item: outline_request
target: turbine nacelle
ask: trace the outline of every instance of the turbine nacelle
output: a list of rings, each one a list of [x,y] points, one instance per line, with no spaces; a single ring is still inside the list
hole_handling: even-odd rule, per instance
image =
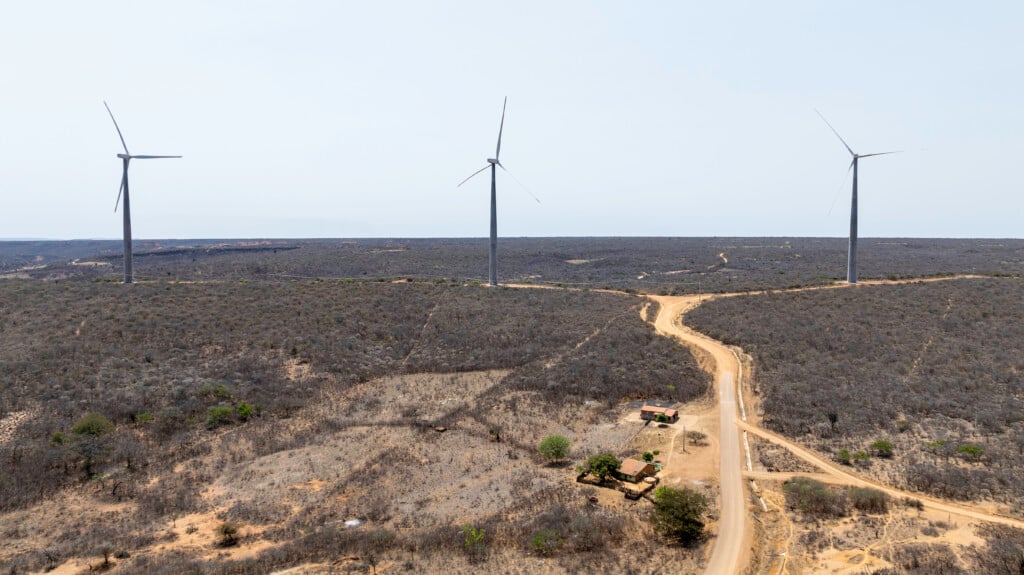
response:
[[[492,158],[488,158],[487,161],[490,164],[499,165],[500,167],[500,162],[496,159]]]
[[[120,154],[120,153],[116,155],[118,158],[125,159],[130,159],[133,157],[127,154]]]

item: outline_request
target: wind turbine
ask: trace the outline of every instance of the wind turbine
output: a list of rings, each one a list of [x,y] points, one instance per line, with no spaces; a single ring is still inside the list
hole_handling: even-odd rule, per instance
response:
[[[504,118],[507,101],[505,96],[499,131],[495,157],[487,159],[488,164],[459,183],[457,187],[461,186],[478,174],[490,168],[491,174],[490,217],[489,271],[489,283],[492,287],[497,285],[496,253],[497,245],[496,189],[496,169],[499,167],[515,179],[513,175],[499,162]],[[531,197],[539,203],[539,199],[531,193]]]
[[[853,172],[849,243],[848,248],[848,262],[847,283],[852,284],[857,284],[857,266],[856,262],[857,252],[858,200],[858,169],[859,159],[869,157],[898,153],[902,151],[891,151],[878,153],[862,154],[855,153],[845,141],[819,111],[815,111],[842,143],[852,157],[850,168]]]
[[[181,155],[131,155],[126,145],[125,141],[117,123],[107,103],[103,102],[115,126],[124,149],[124,154],[117,153],[117,157],[122,159],[123,171],[121,182],[114,210],[116,212],[123,192],[123,205],[124,266],[124,283],[129,284],[133,283],[132,260],[132,244],[130,210],[130,202],[128,178],[128,169],[131,159],[150,159],[181,158]]]

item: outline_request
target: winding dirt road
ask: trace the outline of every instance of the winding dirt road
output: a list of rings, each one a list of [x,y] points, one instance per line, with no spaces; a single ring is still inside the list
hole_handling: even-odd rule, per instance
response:
[[[682,322],[683,314],[704,302],[717,298],[831,289],[856,289],[873,286],[910,284],[988,277],[975,275],[954,276],[912,279],[863,281],[855,285],[840,283],[800,288],[717,294],[699,294],[683,296],[661,296],[648,294],[644,296],[660,304],[653,326],[660,335],[677,339],[687,346],[698,348],[710,354],[715,363],[714,374],[720,410],[720,469],[721,507],[717,533],[705,571],[712,575],[741,573],[749,563],[753,534],[748,507],[748,495],[743,486],[744,479],[783,480],[790,479],[787,475],[751,471],[749,448],[741,439],[740,431],[751,433],[787,449],[801,459],[821,469],[821,474],[787,474],[808,476],[832,483],[874,487],[896,497],[907,497],[920,500],[924,506],[971,519],[1024,528],[1024,521],[992,513],[979,507],[959,504],[893,488],[848,470],[799,444],[747,422],[742,401],[742,370],[737,354],[724,344],[687,327]],[[505,286],[521,288],[566,289],[555,286],[528,284]],[[625,295],[631,294],[614,290],[592,290]],[[743,470],[743,458],[747,459],[747,471]]]
[[[655,328],[660,334],[679,339],[688,345],[702,348],[713,356],[716,366],[715,376],[720,408],[720,469],[721,507],[717,534],[706,569],[708,574],[723,574],[738,573],[749,561],[749,551],[753,533],[748,521],[746,505],[747,498],[743,487],[741,447],[738,428],[736,424],[737,408],[736,382],[740,367],[733,353],[723,345],[683,327],[679,322],[683,313],[699,304],[698,296],[673,297],[667,296],[649,296],[660,304],[659,312],[655,319]]]
[[[741,368],[737,355],[722,343],[696,332],[682,324],[682,315],[702,302],[721,297],[737,297],[768,292],[745,292],[727,294],[676,296],[647,296],[661,305],[654,324],[659,334],[675,338],[687,345],[706,351],[715,360],[715,377],[720,406],[720,462],[721,510],[718,531],[705,572],[711,574],[740,573],[749,562],[752,537],[752,531],[747,510],[748,497],[743,487],[743,479],[787,479],[780,474],[756,473],[742,467],[744,448],[739,435],[740,430],[751,433],[787,449],[801,459],[821,469],[823,474],[836,483],[873,487],[896,497],[907,497],[919,500],[927,507],[968,518],[1024,528],[1024,521],[992,513],[979,507],[959,504],[893,488],[845,469],[795,442],[751,424],[738,417],[737,399],[742,412],[742,394],[737,392],[741,377]],[[983,276],[954,276],[954,277],[863,282],[858,286],[889,285],[978,278]],[[858,288],[847,283],[789,290],[770,290],[774,293],[828,289]]]

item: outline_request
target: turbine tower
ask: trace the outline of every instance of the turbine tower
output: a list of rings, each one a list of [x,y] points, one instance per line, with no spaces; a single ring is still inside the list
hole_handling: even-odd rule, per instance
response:
[[[848,249],[848,260],[847,283],[852,284],[857,284],[857,265],[856,260],[857,256],[858,198],[858,169],[859,159],[869,157],[898,153],[901,151],[894,151],[865,154],[856,154],[819,111],[815,110],[821,118],[842,143],[851,156],[852,160],[849,169],[853,170],[849,242]]]
[[[496,186],[496,169],[499,167],[515,179],[513,175],[499,162],[504,119],[507,102],[507,97],[505,97],[499,130],[495,157],[487,159],[488,164],[459,183],[457,187],[461,186],[478,174],[490,168],[491,174],[490,220],[489,267],[489,283],[492,287],[497,285],[496,251],[497,245]],[[539,199],[531,195],[539,204]]]
[[[116,212],[123,193],[123,218],[124,264],[124,283],[129,285],[133,282],[132,259],[132,244],[130,210],[130,200],[128,178],[128,169],[131,159],[150,159],[181,158],[181,155],[131,155],[126,145],[125,141],[117,123],[107,103],[103,102],[115,126],[124,149],[124,154],[118,153],[117,157],[122,159],[123,169],[121,182],[114,210]]]

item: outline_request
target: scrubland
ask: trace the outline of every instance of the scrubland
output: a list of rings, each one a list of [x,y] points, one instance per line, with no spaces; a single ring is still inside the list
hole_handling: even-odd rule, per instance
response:
[[[116,573],[264,573],[296,566],[364,572],[389,563],[395,570],[474,572],[485,562],[517,561],[522,572],[624,570],[641,557],[654,557],[669,569],[695,568],[700,550],[680,552],[656,539],[641,503],[592,504],[595,488],[575,484],[572,462],[601,450],[621,450],[641,425],[619,422],[624,401],[646,398],[684,402],[707,396],[710,380],[686,349],[657,335],[640,319],[640,298],[588,292],[495,289],[445,282],[404,283],[335,281],[143,283],[128,287],[101,281],[53,282],[0,281],[0,421],[15,422],[0,440],[0,560],[13,574],[50,569],[72,573],[102,565],[105,549]],[[551,432],[569,436],[574,447],[570,461],[550,466],[536,455],[537,442]],[[467,545],[464,525],[483,531],[481,545]],[[554,539],[539,552],[532,541],[539,531]],[[217,533],[227,522],[238,526],[232,541]]]
[[[884,479],[921,492],[954,499],[983,499],[1003,502],[1016,514],[1024,515],[1024,378],[1024,281],[996,278],[764,295],[714,300],[688,313],[686,321],[716,338],[739,345],[755,358],[756,371],[753,381],[762,399],[764,426],[805,442]]]
[[[499,247],[501,281],[512,283],[544,283],[578,287],[609,288],[664,294],[718,293],[827,284],[845,278],[847,240],[835,238],[502,238]],[[487,259],[486,239],[432,239],[212,240],[148,240],[135,242],[135,272],[143,279],[237,279],[285,280],[293,278],[447,278],[462,281],[486,281]],[[862,279],[936,276],[965,273],[1024,275],[1024,239],[941,239],[861,238],[859,264]],[[35,278],[102,278],[116,280],[121,268],[120,241],[74,242],[59,246],[52,242],[0,242],[0,272]]]

